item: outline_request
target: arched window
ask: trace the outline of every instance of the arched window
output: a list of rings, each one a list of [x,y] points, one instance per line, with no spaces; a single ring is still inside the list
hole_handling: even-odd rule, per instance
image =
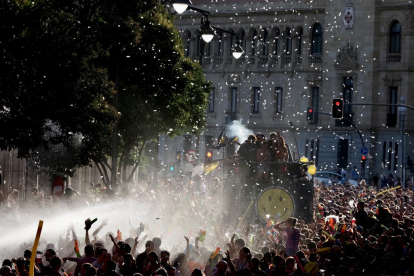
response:
[[[253,57],[256,53],[256,49],[257,37],[257,32],[258,31],[254,30],[252,35],[251,48],[251,54]]]
[[[286,53],[287,55],[291,55],[292,53],[292,42],[291,31],[288,27],[286,30]]]
[[[273,54],[276,55],[280,54],[279,53],[279,39],[280,33],[279,29],[276,29],[275,35],[274,46],[274,50]]]
[[[318,22],[314,27],[312,33],[312,37],[311,54],[322,54],[323,36],[323,31],[322,27]]]
[[[206,43],[205,50],[205,55],[207,56],[211,56],[211,50],[212,46],[210,45],[213,43]]]
[[[234,40],[233,35],[230,35],[230,39],[229,52],[230,57],[232,54],[232,49],[234,45],[232,44],[234,44]],[[232,31],[231,29],[230,31]]]
[[[200,56],[203,51],[202,46],[203,45],[202,40],[201,34],[199,34],[201,33],[197,34],[197,41],[196,45],[197,45],[196,55],[199,56]]]
[[[240,35],[240,46],[244,49],[242,50],[246,51],[246,42],[245,33],[243,30]]]
[[[190,31],[187,30],[185,33],[185,57],[189,57],[190,53],[190,49],[191,35]]]
[[[302,47],[302,43],[303,29],[301,28],[299,28],[297,34],[297,38],[296,42],[297,44],[296,46],[297,50],[297,54],[300,55],[303,53],[301,51]]]
[[[398,21],[394,21],[390,29],[390,38],[389,53],[401,53],[401,26],[399,22]]]
[[[264,31],[262,33],[262,44],[263,42],[262,49],[262,53],[260,53],[264,56],[267,56],[268,54],[268,43],[269,45],[268,36],[268,32],[265,28]]]
[[[219,32],[218,35],[218,56],[223,56],[224,54],[224,37],[222,32]]]

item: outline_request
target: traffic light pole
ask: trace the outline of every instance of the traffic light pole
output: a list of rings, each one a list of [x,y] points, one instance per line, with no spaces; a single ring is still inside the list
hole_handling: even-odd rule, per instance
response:
[[[352,126],[353,126],[359,135],[362,145],[363,148],[365,148],[365,145],[362,136],[361,131],[352,121],[347,118],[344,117],[338,120],[346,120]],[[364,178],[365,176],[365,166],[363,167],[361,163],[361,177]],[[320,112],[316,112],[314,113],[323,115],[332,116],[332,114],[328,113]]]

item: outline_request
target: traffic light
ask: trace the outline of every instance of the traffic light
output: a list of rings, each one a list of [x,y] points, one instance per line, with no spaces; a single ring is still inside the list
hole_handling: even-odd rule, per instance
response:
[[[332,108],[332,117],[336,119],[341,119],[343,116],[343,99],[339,98],[335,99],[333,99]]]
[[[361,167],[364,168],[365,166],[366,157],[367,156],[363,155],[361,157]]]
[[[173,172],[174,170],[174,165],[172,163],[170,166],[170,171]]]
[[[179,163],[181,160],[181,152],[182,151],[178,150],[176,152],[176,163]]]
[[[307,121],[310,122],[314,122],[315,115],[315,111],[314,108],[310,107],[308,107],[307,110]]]
[[[206,154],[205,162],[208,163],[213,161],[213,152],[212,150],[208,150],[207,149]]]

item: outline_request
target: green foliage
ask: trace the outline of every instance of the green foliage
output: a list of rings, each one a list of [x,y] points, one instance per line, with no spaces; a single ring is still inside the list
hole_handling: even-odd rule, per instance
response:
[[[139,164],[140,155],[148,140],[156,139],[160,133],[178,135],[188,132],[199,132],[205,123],[204,116],[210,85],[205,79],[200,66],[184,58],[180,36],[172,23],[172,18],[157,0],[138,1],[134,0],[79,0],[75,1],[57,0],[37,0],[34,4],[28,1],[7,0],[0,2],[0,50],[4,53],[0,68],[5,74],[0,74],[0,122],[7,131],[0,134],[0,149],[18,149],[21,157],[33,155],[44,157],[44,164],[51,167],[52,172],[72,172],[74,167],[88,164],[93,159],[103,171],[109,168],[104,162],[111,151],[111,130],[118,120],[120,167]],[[74,146],[73,139],[76,134],[82,137],[80,147]],[[111,98],[116,92],[118,96],[117,110],[113,108]],[[46,160],[42,150],[56,154],[56,158],[49,156]],[[73,159],[58,166],[58,158]],[[62,156],[59,150],[67,154]],[[123,180],[129,179],[125,174]]]

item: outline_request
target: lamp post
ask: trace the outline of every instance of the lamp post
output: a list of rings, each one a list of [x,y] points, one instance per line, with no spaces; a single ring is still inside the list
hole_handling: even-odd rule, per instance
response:
[[[239,36],[238,34],[231,31],[224,30],[217,27],[211,26],[211,21],[209,21],[208,17],[211,13],[208,11],[191,6],[189,6],[193,3],[189,0],[165,0],[165,3],[171,3],[177,13],[180,14],[184,13],[187,10],[191,10],[202,14],[204,16],[201,20],[200,34],[204,42],[208,43],[211,42],[216,34],[216,31],[227,33],[238,38]],[[240,44],[238,39],[236,45],[231,48],[232,54],[235,59],[239,59],[243,55],[244,51]],[[203,50],[202,49],[200,59],[200,65],[202,62]],[[201,48],[204,49],[204,47]]]
[[[401,173],[400,175],[402,183],[402,186],[405,187],[405,120],[407,109],[406,107],[400,106],[398,109],[400,119],[401,139]],[[404,105],[406,100],[404,96],[401,96],[400,99],[401,104]]]

